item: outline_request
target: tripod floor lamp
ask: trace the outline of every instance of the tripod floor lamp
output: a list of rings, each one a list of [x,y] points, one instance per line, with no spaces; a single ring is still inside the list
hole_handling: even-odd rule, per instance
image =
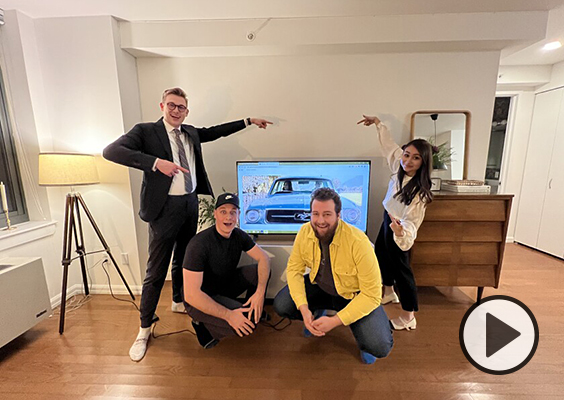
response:
[[[110,259],[133,300],[135,298],[115,260],[108,245],[80,193],[74,190],[74,186],[95,184],[99,182],[94,156],[85,154],[65,153],[40,153],[39,158],[39,184],[43,186],[70,186],[71,190],[66,197],[63,243],[62,263],[63,269],[59,333],[63,334],[64,330],[66,298],[69,266],[73,260],[79,257],[85,294],[89,295],[85,258],[88,254],[85,249],[81,215],[82,208],[103,247]],[[77,257],[72,257],[73,238]]]

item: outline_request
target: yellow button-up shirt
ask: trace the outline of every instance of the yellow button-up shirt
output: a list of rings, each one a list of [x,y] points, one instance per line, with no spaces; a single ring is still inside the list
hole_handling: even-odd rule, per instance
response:
[[[331,268],[337,293],[345,299],[351,299],[350,303],[336,314],[345,325],[349,325],[367,315],[379,306],[381,302],[381,277],[378,262],[371,244],[368,238],[363,232],[340,219],[335,234],[329,248],[330,252]],[[306,223],[301,228],[296,237],[287,267],[287,277],[290,294],[297,307],[307,303],[304,280],[304,276],[307,267],[311,269],[309,279],[313,283],[318,272],[320,263],[321,253],[319,242],[310,223]]]

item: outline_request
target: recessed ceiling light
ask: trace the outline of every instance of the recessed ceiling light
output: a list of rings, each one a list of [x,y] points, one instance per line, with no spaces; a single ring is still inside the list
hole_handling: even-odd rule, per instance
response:
[[[546,50],[552,50],[560,48],[562,45],[563,44],[559,41],[553,41],[555,42],[551,42],[544,45],[543,49]]]

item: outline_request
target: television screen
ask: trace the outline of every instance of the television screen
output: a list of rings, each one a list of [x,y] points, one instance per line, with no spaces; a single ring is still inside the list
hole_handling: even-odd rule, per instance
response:
[[[310,204],[311,194],[315,189],[323,187],[335,189],[339,194],[342,200],[341,218],[366,233],[368,206],[370,171],[370,161],[237,161],[238,194],[241,202],[240,228],[250,234],[296,234],[303,223],[310,221]]]

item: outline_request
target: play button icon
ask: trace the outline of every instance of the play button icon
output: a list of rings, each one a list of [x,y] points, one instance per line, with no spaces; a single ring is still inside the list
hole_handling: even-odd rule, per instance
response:
[[[515,339],[520,336],[520,332],[516,330],[491,314],[486,312],[486,356],[488,358],[504,347]]]
[[[517,371],[528,363],[533,356],[538,345],[539,337],[538,325],[534,316],[528,307],[518,300],[508,296],[499,295],[485,298],[479,303],[474,304],[466,313],[461,322],[459,334],[461,348],[467,359],[477,368],[487,373],[498,375],[508,374]]]

